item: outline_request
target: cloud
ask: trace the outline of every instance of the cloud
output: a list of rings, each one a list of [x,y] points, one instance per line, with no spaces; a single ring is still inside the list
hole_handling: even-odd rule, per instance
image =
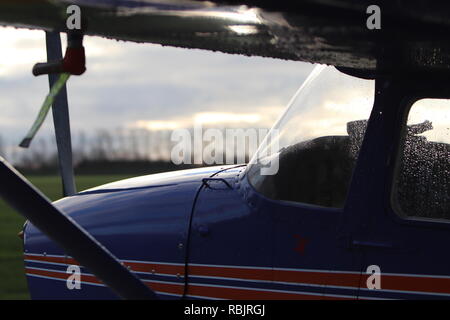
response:
[[[91,132],[100,129],[113,129],[139,123],[153,123],[153,129],[164,123],[189,123],[200,114],[218,115],[225,113],[236,119],[251,116],[259,121],[241,121],[242,126],[271,126],[312,68],[310,64],[272,59],[223,54],[193,49],[181,49],[149,44],[140,44],[104,39],[97,37],[86,37],[85,44],[87,59],[87,72],[81,77],[70,77],[68,84],[68,91],[72,130]],[[0,28],[1,48],[0,59],[4,64],[0,65],[0,135],[6,135],[7,140],[17,141],[30,127],[49,89],[46,76],[34,77],[30,73],[35,62],[45,61],[45,32],[4,28]],[[52,122],[49,115],[43,130],[46,134],[51,132]]]
[[[36,61],[45,59],[46,54],[45,49],[41,44],[46,40],[43,32],[18,30],[14,28],[4,28],[0,27],[0,38],[2,42],[2,48],[0,51],[0,77],[8,76],[9,77],[14,77],[28,69],[30,72],[33,65]]]
[[[187,129],[192,128],[199,125],[203,127],[230,128],[245,128],[249,127],[260,128],[269,128],[273,123],[273,114],[281,114],[282,108],[269,108],[260,108],[265,112],[255,113],[244,113],[222,112],[201,112],[193,114],[191,117],[186,117],[174,118],[171,120],[138,120],[134,122],[128,123],[127,128],[140,128],[152,131],[164,130]]]

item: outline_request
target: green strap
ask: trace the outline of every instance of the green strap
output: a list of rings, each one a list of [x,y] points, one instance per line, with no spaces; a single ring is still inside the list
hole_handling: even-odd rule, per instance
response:
[[[54,102],[55,98],[66,83],[70,76],[70,73],[62,73],[59,78],[52,87],[44,102],[41,107],[37,117],[28,133],[22,141],[19,146],[24,148],[28,148],[32,140],[43,123],[47,115],[50,108]]]

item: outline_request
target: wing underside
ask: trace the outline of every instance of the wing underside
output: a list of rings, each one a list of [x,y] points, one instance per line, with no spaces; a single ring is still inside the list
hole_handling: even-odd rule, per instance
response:
[[[369,15],[365,11],[372,1],[332,0],[307,0],[295,5],[293,1],[250,1],[145,0],[0,0],[0,24],[21,27],[64,31],[67,17],[66,8],[71,4],[77,4],[81,9],[84,29],[86,34],[121,40],[155,43],[163,45],[203,49],[228,53],[277,58],[327,64],[350,68],[367,69],[397,67],[427,69],[447,69],[450,64],[448,45],[446,39],[450,26],[447,16],[450,11],[450,4],[436,0],[432,9],[423,1],[396,2],[392,1],[379,1],[382,17],[380,30],[369,30],[365,24]]]

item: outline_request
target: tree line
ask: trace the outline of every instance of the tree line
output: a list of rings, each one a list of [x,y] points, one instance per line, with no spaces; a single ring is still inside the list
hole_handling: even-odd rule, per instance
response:
[[[127,129],[119,128],[117,129],[101,129],[90,132],[80,131],[73,132],[72,137],[73,163],[76,172],[87,173],[139,173],[144,171],[153,172],[165,171],[202,166],[197,163],[174,165],[171,160],[171,151],[177,142],[171,139],[173,130],[165,130]],[[58,156],[55,138],[53,134],[43,134],[36,136],[29,149],[23,149],[17,146],[16,141],[8,141],[0,135],[0,154],[20,170],[24,172],[48,174],[58,171]],[[255,151],[254,149],[247,149],[245,155],[233,154],[236,161],[244,159],[246,163]],[[227,150],[218,150],[214,152],[222,152],[226,158]]]

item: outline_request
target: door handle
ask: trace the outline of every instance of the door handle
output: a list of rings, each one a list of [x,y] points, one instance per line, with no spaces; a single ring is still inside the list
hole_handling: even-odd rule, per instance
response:
[[[416,253],[420,251],[420,247],[414,246],[407,246],[404,244],[397,242],[391,242],[379,240],[365,240],[353,239],[350,243],[350,247],[355,249],[378,250],[386,250],[391,252],[400,253],[406,253],[410,254],[412,253]]]
[[[364,240],[352,239],[351,243],[352,247],[361,248],[366,247],[370,248],[385,249],[391,249],[398,248],[392,243],[383,241],[369,240]]]
[[[388,250],[392,252],[403,253],[408,253],[417,252],[421,249],[419,246],[407,244],[406,239],[400,240],[391,240],[387,237],[383,239],[375,238],[371,239],[355,237],[351,235],[347,234],[348,235],[342,235],[338,237],[338,241],[341,247],[346,248],[352,250],[364,249],[369,250]]]

